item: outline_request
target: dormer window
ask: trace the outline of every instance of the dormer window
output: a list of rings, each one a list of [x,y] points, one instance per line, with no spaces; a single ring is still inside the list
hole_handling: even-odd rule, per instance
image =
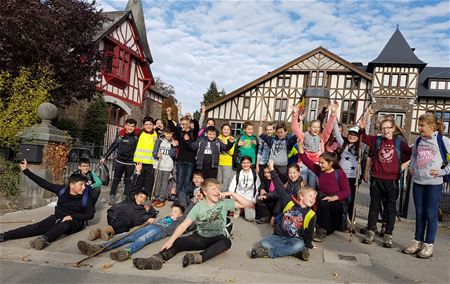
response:
[[[130,72],[130,68],[131,60],[129,51],[117,45],[115,45],[108,41],[105,41],[103,52],[105,59],[105,64],[103,69],[106,80],[119,87],[123,88],[128,84]]]
[[[430,80],[429,87],[430,90],[450,90],[450,81],[438,80]]]

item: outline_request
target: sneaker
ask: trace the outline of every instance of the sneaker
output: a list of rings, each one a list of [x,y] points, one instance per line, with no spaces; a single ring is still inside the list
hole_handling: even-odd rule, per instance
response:
[[[119,261],[121,262],[126,260],[130,258],[131,256],[130,252],[124,249],[120,249],[122,250],[117,250],[110,253],[110,257],[112,260]]]
[[[317,228],[315,232],[313,237],[313,241],[318,242],[323,242],[326,238],[326,230],[322,228]]]
[[[185,254],[182,261],[182,265],[183,267],[187,267],[188,265],[195,264],[199,264],[203,262],[202,257],[202,255],[198,253],[188,253],[186,254]]]
[[[116,196],[114,195],[110,195],[109,204],[111,206],[115,205],[116,203]]]
[[[258,224],[262,224],[269,223],[269,218],[267,217],[263,217],[256,220],[257,225]]]
[[[366,244],[372,244],[375,240],[375,232],[372,230],[367,230],[365,237],[362,242]]]
[[[414,239],[411,244],[411,245],[406,248],[405,248],[401,251],[406,254],[415,254],[422,250],[423,248],[423,242],[419,241],[418,241]]]
[[[388,234],[384,234],[383,241],[383,246],[387,248],[392,248],[393,246],[392,235]]]
[[[94,254],[96,252],[102,248],[100,245],[93,245],[81,240],[79,242],[78,240],[77,246],[80,252],[84,254],[89,256]]]
[[[159,208],[166,206],[165,205],[165,201],[158,201],[154,206],[154,207]]]
[[[252,249],[250,254],[250,258],[254,259],[255,258],[268,258],[269,256],[269,254],[268,249],[267,249],[263,247],[257,247],[259,248],[254,248]]]
[[[304,261],[308,261],[310,256],[309,249],[305,247],[304,250],[303,250],[295,255],[298,258]]]
[[[423,248],[418,252],[417,256],[418,258],[427,259],[433,256],[433,244],[423,243]]]
[[[31,247],[37,250],[41,250],[46,247],[50,244],[48,241],[47,237],[43,236],[41,236],[31,241],[30,242]]]
[[[100,238],[101,234],[100,228],[95,228],[97,229],[94,229],[89,232],[88,239],[89,241],[93,241],[99,238]]]
[[[160,270],[162,267],[162,261],[161,259],[154,256],[147,258],[134,258],[133,260],[133,264],[137,269],[142,270]]]
[[[382,223],[381,228],[379,233],[378,233],[380,237],[384,237],[386,228],[385,229],[386,225],[385,223]]]

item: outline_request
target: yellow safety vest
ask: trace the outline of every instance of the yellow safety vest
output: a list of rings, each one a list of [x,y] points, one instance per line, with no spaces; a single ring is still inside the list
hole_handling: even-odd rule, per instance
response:
[[[159,138],[155,130],[152,135],[143,131],[139,137],[138,143],[135,150],[133,162],[139,162],[145,164],[154,164],[153,153],[155,141]]]
[[[305,217],[304,218],[303,223],[303,227],[304,229],[308,229],[309,223],[311,219],[315,216],[315,213],[311,208],[307,213]],[[292,201],[289,201],[283,209],[283,213],[284,213],[293,207],[296,204]]]

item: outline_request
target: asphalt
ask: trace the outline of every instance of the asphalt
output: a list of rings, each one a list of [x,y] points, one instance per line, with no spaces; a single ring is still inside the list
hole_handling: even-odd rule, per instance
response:
[[[89,230],[97,226],[106,224],[106,202],[107,190],[104,190],[98,206],[96,215],[85,230],[76,234],[61,238],[42,251],[33,250],[28,243],[32,238],[16,240],[0,243],[0,283],[123,283],[132,281],[134,283],[175,283],[194,282],[207,283],[216,282],[225,283],[322,283],[326,282],[353,283],[450,283],[450,226],[449,221],[440,224],[435,245],[435,254],[431,259],[425,260],[401,253],[401,249],[410,244],[414,231],[414,222],[409,220],[397,221],[394,233],[394,249],[383,248],[379,237],[373,245],[361,244],[362,235],[356,233],[351,241],[348,233],[338,232],[330,236],[322,243],[315,243],[316,247],[311,252],[310,260],[305,262],[293,257],[286,257],[275,259],[249,259],[248,252],[261,238],[274,232],[268,224],[259,225],[247,222],[242,218],[234,219],[234,232],[232,240],[232,249],[205,263],[182,268],[181,263],[183,252],[168,261],[160,271],[142,271],[133,267],[132,261],[118,262],[110,260],[108,252],[88,261],[82,267],[76,268],[72,264],[85,257],[77,249],[76,244],[78,240],[86,240]],[[0,231],[3,232],[24,225],[20,223],[5,223],[10,222],[41,220],[53,212],[53,207],[46,206],[35,209],[20,211],[0,216]],[[157,252],[164,242],[159,242],[149,245],[139,252],[133,257],[147,257]],[[367,209],[363,203],[358,208],[359,216],[365,216]],[[160,211],[159,218],[168,214],[170,202]],[[357,218],[358,229],[364,226],[367,221],[361,218]],[[367,195],[368,188],[364,185],[360,192]]]

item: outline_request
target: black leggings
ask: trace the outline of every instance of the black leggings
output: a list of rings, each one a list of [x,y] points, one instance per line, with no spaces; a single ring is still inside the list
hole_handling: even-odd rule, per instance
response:
[[[201,236],[197,233],[193,233],[195,234],[189,236],[178,238],[173,244],[171,248],[164,250],[159,253],[165,261],[166,261],[174,256],[179,252],[186,251],[193,251],[204,250],[200,253],[202,256],[202,261],[204,262],[210,259],[231,248],[231,242],[228,238],[223,235],[220,235],[212,237],[205,237]]]
[[[73,220],[69,221],[61,222],[63,220],[61,218],[57,218],[55,215],[51,215],[43,220],[37,223],[21,227],[4,233],[4,239],[7,240],[17,239],[35,236],[42,235],[46,237],[49,243],[59,238],[60,236],[72,234],[81,231],[84,227],[84,221]]]
[[[329,202],[325,200],[321,200],[318,207],[317,218],[317,224],[322,228],[326,230],[327,235],[331,234],[336,230],[341,228],[342,224],[342,202],[338,200],[338,201]]]

